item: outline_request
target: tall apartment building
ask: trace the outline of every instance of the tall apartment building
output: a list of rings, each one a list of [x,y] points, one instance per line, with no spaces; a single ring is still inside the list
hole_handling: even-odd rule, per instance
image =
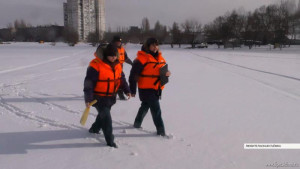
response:
[[[70,27],[77,31],[79,35],[79,39],[82,41],[86,40],[89,33],[93,32],[97,33],[100,39],[103,37],[105,29],[105,0],[67,0],[63,7],[64,7],[64,26],[66,27]]]

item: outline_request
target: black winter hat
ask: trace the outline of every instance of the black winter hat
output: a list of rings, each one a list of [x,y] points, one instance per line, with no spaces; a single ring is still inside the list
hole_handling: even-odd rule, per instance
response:
[[[106,50],[105,48],[103,54],[105,58],[108,56],[117,56],[118,55],[118,51],[115,45],[109,44],[108,44],[106,48]]]
[[[120,36],[114,36],[112,41],[113,43],[116,42],[122,42],[122,40]]]
[[[148,38],[145,44],[148,49],[150,46],[150,45],[155,44],[155,45],[159,45],[158,40],[155,38]]]

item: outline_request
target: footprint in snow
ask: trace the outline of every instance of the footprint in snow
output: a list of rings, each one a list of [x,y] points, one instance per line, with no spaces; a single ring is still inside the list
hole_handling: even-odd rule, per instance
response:
[[[138,153],[136,152],[131,152],[130,155],[133,156],[138,156]]]

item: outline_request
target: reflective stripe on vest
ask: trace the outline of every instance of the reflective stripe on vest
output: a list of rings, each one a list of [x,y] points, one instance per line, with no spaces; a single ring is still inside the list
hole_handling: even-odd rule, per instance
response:
[[[139,76],[138,83],[138,87],[141,89],[156,89],[154,90],[162,89],[165,87],[160,85],[160,68],[166,64],[166,62],[164,58],[162,56],[160,52],[156,60],[152,55],[148,54],[143,51],[139,51],[137,55],[137,59],[141,62],[144,67],[144,68],[140,75]]]
[[[114,68],[114,69],[109,65],[103,62],[101,59],[97,58],[92,61],[91,60],[90,66],[92,67],[99,72],[99,75],[98,80],[94,89],[94,93],[95,95],[104,96],[115,96],[115,94],[116,94],[121,82],[121,78],[122,68],[121,64],[117,64]]]

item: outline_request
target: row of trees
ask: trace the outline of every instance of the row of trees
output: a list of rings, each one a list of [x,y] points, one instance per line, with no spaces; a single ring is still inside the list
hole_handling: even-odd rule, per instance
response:
[[[133,32],[125,28],[119,28],[117,32],[108,32],[105,37],[106,40],[110,39],[115,33],[123,36],[125,40],[130,41],[137,37],[139,37],[138,41],[143,42],[148,36],[155,36],[163,43],[179,44],[186,43],[190,44],[193,49],[197,43],[205,42],[214,43],[221,45],[233,47],[243,44],[248,45],[251,49],[253,45],[272,44],[279,44],[280,46],[293,43],[296,38],[297,34],[300,35],[300,9],[296,9],[296,4],[295,0],[286,0],[279,3],[261,7],[252,12],[247,12],[242,8],[228,12],[224,15],[218,17],[212,22],[203,26],[196,20],[187,20],[181,24],[174,22],[172,26],[168,28],[157,21],[153,29],[150,29],[149,19],[145,18],[142,21],[141,27],[140,31]]]
[[[210,23],[203,26],[198,20],[193,19],[180,23],[174,22],[172,26],[168,27],[162,24],[158,21],[155,23],[152,30],[148,18],[143,18],[140,27],[132,27],[128,28],[124,27],[120,27],[114,32],[109,28],[102,39],[100,40],[96,32],[89,34],[87,41],[95,44],[101,41],[110,41],[114,35],[120,35],[125,42],[131,42],[140,43],[145,41],[149,37],[155,37],[162,43],[177,44],[191,44],[192,48],[196,47],[196,44],[203,42],[214,43],[225,46],[238,46],[241,44],[249,45],[250,49],[253,45],[268,44],[290,44],[300,33],[300,9],[297,10],[295,0],[283,0],[279,3],[261,7],[252,12],[246,12],[244,9],[234,10],[216,18]],[[13,24],[9,24],[5,31],[0,31],[0,39],[7,41],[15,40],[18,41],[37,41],[41,40],[48,41],[52,41],[63,40],[72,45],[76,44],[79,40],[77,32],[70,28],[49,29],[50,26],[44,28],[38,27],[35,29],[29,24],[20,19],[20,21],[16,20]]]
[[[201,36],[202,31],[202,27],[201,23],[194,19],[188,20],[180,24],[176,22],[173,23],[172,27],[168,27],[162,24],[158,21],[155,23],[153,29],[150,28],[150,23],[147,17],[142,19],[141,28],[133,27],[129,28],[117,28],[116,32],[109,31],[105,33],[104,40],[107,41],[111,40],[114,35],[118,35],[122,36],[123,40],[127,42],[131,42],[140,43],[145,41],[149,37],[156,37],[160,43],[177,44],[184,44],[188,43],[195,47],[196,43],[199,43],[205,40]]]
[[[108,32],[106,32],[103,39],[109,41],[115,35],[121,35],[124,40],[126,41],[138,43],[139,42],[143,42],[146,38],[155,36],[159,41],[163,42],[169,34],[167,26],[163,25],[158,21],[155,24],[154,28],[152,30],[150,27],[150,23],[148,19],[149,18],[143,18],[142,21],[140,28],[136,27],[127,28],[125,27],[119,27],[118,26],[117,31],[113,32],[109,28]]]
[[[250,47],[254,44],[288,44],[292,42],[291,40],[295,39],[297,34],[299,34],[300,26],[300,11],[295,8],[296,6],[295,1],[282,1],[278,4],[274,4],[267,6],[263,6],[257,9],[253,12],[246,12],[243,10],[235,10],[222,16],[217,17],[212,23],[206,25],[203,30],[208,40],[218,40],[225,43],[231,42],[235,42],[244,41]]]

